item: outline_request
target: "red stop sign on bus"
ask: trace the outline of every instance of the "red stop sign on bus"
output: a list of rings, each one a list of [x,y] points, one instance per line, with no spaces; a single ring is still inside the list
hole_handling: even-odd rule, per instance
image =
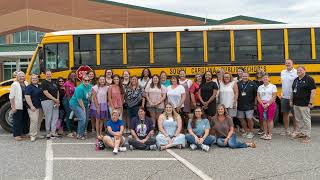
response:
[[[92,70],[89,66],[85,65],[86,66],[81,66],[77,69],[76,74],[77,72],[77,77],[81,82],[84,76],[85,75],[86,75],[88,71]]]

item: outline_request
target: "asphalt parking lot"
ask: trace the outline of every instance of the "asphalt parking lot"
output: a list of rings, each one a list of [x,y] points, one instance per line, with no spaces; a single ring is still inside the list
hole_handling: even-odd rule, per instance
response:
[[[312,128],[312,142],[309,144],[303,144],[288,137],[279,136],[279,128],[276,127],[272,141],[267,141],[261,140],[256,136],[253,141],[257,143],[257,149],[238,149],[220,148],[213,146],[209,152],[195,151],[188,149],[179,150],[175,149],[167,151],[152,151],[148,152],[142,151],[129,151],[113,155],[111,150],[95,151],[94,144],[95,140],[93,135],[88,139],[84,141],[79,141],[74,139],[66,138],[50,140],[38,140],[33,143],[29,141],[15,142],[12,136],[0,129],[0,179],[86,179],[188,179],[291,179],[312,179],[316,180],[320,179],[320,120],[313,121]]]

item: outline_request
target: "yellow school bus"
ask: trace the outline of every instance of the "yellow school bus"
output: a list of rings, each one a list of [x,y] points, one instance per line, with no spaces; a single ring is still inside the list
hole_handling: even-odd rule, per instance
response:
[[[143,68],[148,67],[153,75],[164,71],[169,75],[177,75],[180,70],[185,70],[188,76],[190,76],[210,70],[214,73],[220,67],[235,74],[239,67],[246,69],[252,76],[258,68],[262,68],[271,75],[271,82],[279,87],[279,97],[281,93],[280,71],[284,69],[284,60],[291,58],[296,65],[304,65],[308,73],[315,79],[317,86],[317,93],[315,106],[320,107],[320,25],[270,24],[267,25],[229,25],[207,26],[168,27],[106,29],[74,30],[54,32],[45,34],[35,52],[26,73],[28,78],[32,73],[39,74],[44,78],[43,71],[49,68],[53,73],[53,78],[61,77],[66,78],[69,72],[77,69],[82,65],[87,65],[96,71],[96,75],[103,75],[106,68],[112,68],[114,73],[121,75],[124,70],[129,70],[131,75],[140,75]],[[12,121],[8,93],[8,87],[1,87],[0,92],[0,123],[4,129],[9,130]]]

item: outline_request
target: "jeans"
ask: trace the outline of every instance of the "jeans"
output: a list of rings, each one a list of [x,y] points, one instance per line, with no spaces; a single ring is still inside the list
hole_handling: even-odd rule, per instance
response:
[[[69,132],[73,132],[74,130],[73,118],[70,118],[70,115],[72,111],[70,107],[68,98],[66,97],[64,97],[62,102],[66,113],[66,121],[67,129]]]
[[[162,133],[160,133],[156,136],[157,146],[159,147],[163,145],[168,145],[169,143],[168,137],[167,139]],[[174,138],[172,145],[174,146],[179,145],[183,145],[181,146],[185,147],[185,135],[183,134],[179,134],[178,136]],[[170,137],[171,139],[173,138],[171,137]]]
[[[239,141],[237,141],[237,138],[235,132],[228,141],[228,142],[225,146],[224,142],[225,138],[217,138],[217,145],[221,147],[239,148],[247,148],[248,146],[247,144]]]
[[[78,122],[77,135],[79,136],[83,136],[85,131],[86,125],[86,111],[82,111],[84,110],[79,106],[70,106],[70,107],[74,112],[74,113],[77,117],[78,118]]]
[[[144,143],[142,143],[138,141],[134,138],[130,138],[128,141],[128,143],[134,147],[135,148],[139,150],[149,150],[150,145],[155,145],[156,143],[156,139],[151,137],[152,138],[150,138]]]
[[[214,143],[215,143],[216,139],[216,137],[211,135],[208,135],[205,139],[202,144],[210,146]],[[197,144],[193,135],[189,134],[188,134],[185,136],[188,144],[194,144],[198,146],[199,149],[201,144]]]

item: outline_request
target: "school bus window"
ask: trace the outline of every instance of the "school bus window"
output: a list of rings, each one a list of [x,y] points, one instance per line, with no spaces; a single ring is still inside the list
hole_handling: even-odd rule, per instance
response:
[[[301,62],[310,61],[311,59],[311,42],[310,29],[288,29],[288,35],[289,53],[289,57],[297,62]]]
[[[154,64],[163,64],[161,65],[168,64],[176,64],[177,60],[176,39],[176,33],[174,32],[163,32],[159,33],[153,33],[154,37]]]
[[[149,38],[149,33],[128,33],[127,36],[127,61],[129,65],[142,65],[149,64],[150,60],[149,61],[150,57]]]
[[[207,33],[208,39],[208,63],[215,64],[213,63],[224,64],[229,63],[230,59],[230,35],[229,31],[210,31]]]
[[[284,45],[283,30],[278,30],[274,29],[276,30],[261,30],[261,35],[262,55],[262,63],[277,62],[281,62],[281,60],[284,60]]]
[[[57,44],[47,44],[44,46],[45,52],[45,61],[46,69],[54,70],[57,69],[67,69],[68,67],[68,53],[69,49],[68,48],[68,44],[64,43],[59,43]]]
[[[257,39],[256,30],[241,30],[237,31],[234,31],[234,35],[235,55],[235,63],[252,63],[253,61],[257,61]]]
[[[106,35],[100,35],[100,39],[101,59],[101,65],[121,65],[123,62],[123,49],[122,38],[122,34],[110,34]]]
[[[319,61],[320,57],[320,28],[315,28],[315,37],[316,51],[317,58]]]
[[[199,64],[203,63],[204,59],[203,54],[204,49],[203,46],[203,32],[181,32],[180,34],[180,38],[181,46],[180,44],[181,50],[181,63],[184,64]]]
[[[78,36],[74,36],[74,63],[76,67],[83,65],[81,64],[92,65],[96,65],[96,35],[76,35]]]

